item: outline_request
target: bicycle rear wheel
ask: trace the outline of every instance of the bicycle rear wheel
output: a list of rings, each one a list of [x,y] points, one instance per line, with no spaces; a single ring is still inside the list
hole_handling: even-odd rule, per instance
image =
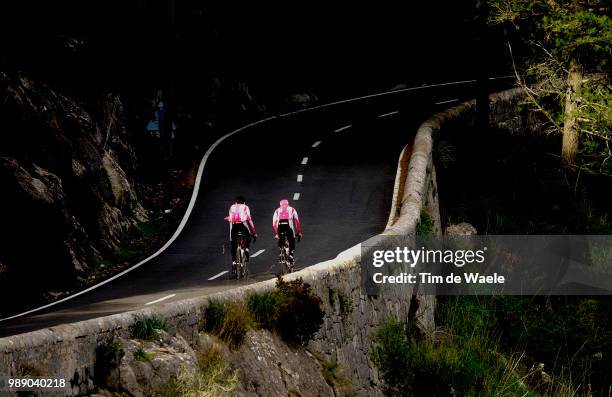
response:
[[[243,272],[244,264],[246,259],[245,257],[245,253],[242,247],[238,247],[236,254],[236,269],[235,276],[238,281],[242,276],[243,278]]]

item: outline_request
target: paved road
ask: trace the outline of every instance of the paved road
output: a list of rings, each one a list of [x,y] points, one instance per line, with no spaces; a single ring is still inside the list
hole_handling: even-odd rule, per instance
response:
[[[124,276],[85,294],[42,311],[0,323],[0,337],[70,322],[141,308],[148,303],[158,300],[163,303],[234,287],[239,283],[222,273],[229,269],[228,228],[223,219],[234,197],[239,193],[247,198],[260,237],[251,249],[252,254],[262,251],[250,261],[250,276],[240,283],[249,283],[272,277],[278,271],[277,250],[271,227],[272,214],[280,198],[288,198],[301,215],[304,238],[296,251],[296,263],[299,268],[334,258],[337,254],[382,231],[386,223],[391,202],[397,161],[401,148],[413,140],[413,134],[422,121],[436,111],[470,95],[470,90],[463,86],[431,89],[349,103],[271,120],[240,132],[227,139],[214,150],[207,163],[195,206],[187,224],[177,240],[159,256]]]

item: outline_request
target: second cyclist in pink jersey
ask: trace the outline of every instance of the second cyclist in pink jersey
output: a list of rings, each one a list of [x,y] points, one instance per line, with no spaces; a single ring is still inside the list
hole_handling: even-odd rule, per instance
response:
[[[293,264],[293,257],[295,249],[295,240],[297,235],[298,241],[300,241],[302,237],[301,227],[297,211],[289,205],[288,199],[282,199],[280,202],[280,207],[275,210],[273,216],[273,227],[275,234],[275,238],[279,240],[279,244],[282,248],[283,241],[279,238],[279,234],[283,234],[287,237],[289,244],[289,259]]]

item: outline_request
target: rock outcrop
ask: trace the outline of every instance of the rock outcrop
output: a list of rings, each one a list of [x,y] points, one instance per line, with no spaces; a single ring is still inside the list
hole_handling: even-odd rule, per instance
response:
[[[172,336],[162,331],[158,341],[146,341],[118,338],[118,348],[122,350],[122,357],[116,367],[111,370],[106,382],[107,391],[115,393],[126,393],[133,397],[153,396],[163,389],[182,370],[193,372],[197,371],[197,364],[196,353],[182,337],[178,335]]]
[[[229,350],[225,344],[214,337],[204,333],[200,333],[197,344],[194,349],[179,335],[172,336],[162,331],[158,340],[151,341],[117,338],[115,349],[121,351],[121,358],[110,370],[101,388],[96,391],[96,395],[108,396],[125,394],[136,397],[156,396],[164,392],[169,395],[181,390],[190,389],[194,394],[198,386],[210,393],[216,383],[222,386],[227,386],[227,379],[232,379],[230,390],[222,395],[245,396],[334,396],[334,390],[326,383],[321,362],[314,356],[302,348],[291,348],[276,335],[265,330],[249,331],[244,344],[236,351]],[[201,368],[211,364],[209,361],[223,360],[227,368],[223,376],[213,375],[209,369]],[[213,355],[201,355],[212,350],[219,352],[220,358]],[[184,378],[197,379],[199,373],[199,381],[191,382],[184,382]],[[178,380],[179,384],[183,380],[181,387],[172,386]]]
[[[0,261],[4,269],[2,279],[3,284],[24,285],[32,292],[32,301],[39,301],[42,291],[61,291],[69,288],[89,272],[96,258],[114,253],[121,244],[125,235],[135,223],[146,220],[146,214],[137,197],[134,180],[129,180],[137,165],[136,155],[123,122],[122,104],[118,97],[110,94],[90,103],[81,103],[43,84],[21,77],[12,79],[3,74],[0,78],[0,117],[4,127],[0,137],[0,207],[3,211],[0,233]],[[0,289],[6,293],[11,291],[3,285]]]

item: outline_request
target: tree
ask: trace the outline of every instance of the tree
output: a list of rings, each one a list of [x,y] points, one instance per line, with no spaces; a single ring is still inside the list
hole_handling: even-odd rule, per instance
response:
[[[598,173],[612,175],[612,91],[610,87],[609,63],[611,58],[612,28],[608,3],[600,0],[486,0],[490,10],[489,24],[502,26],[506,33],[508,47],[518,85],[522,88],[530,105],[545,117],[548,132],[562,134],[561,158],[565,164]],[[523,56],[518,60],[513,51],[519,38]]]

